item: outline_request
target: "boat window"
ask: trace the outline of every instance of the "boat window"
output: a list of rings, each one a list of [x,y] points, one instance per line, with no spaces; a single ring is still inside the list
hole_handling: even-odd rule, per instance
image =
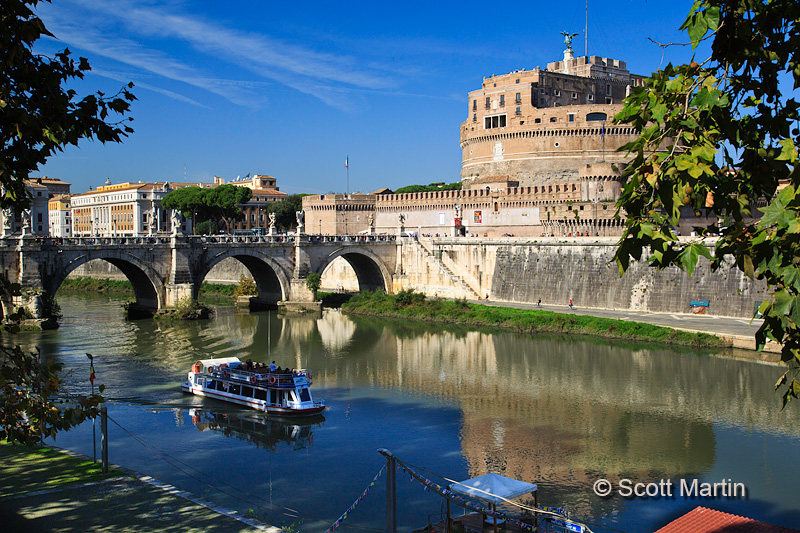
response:
[[[298,390],[301,401],[306,402],[311,401],[311,400],[308,388],[303,388]]]
[[[297,401],[295,392],[293,391],[287,391],[286,395],[287,397],[286,398],[287,402],[295,402]]]
[[[230,384],[229,389],[229,393],[239,395],[240,393],[240,385],[236,384]]]
[[[277,395],[277,391],[275,390],[270,390],[270,403],[273,404],[277,404],[278,402]]]
[[[255,396],[253,396],[257,399],[266,401],[267,397],[267,391],[262,389],[255,389]]]
[[[242,389],[241,395],[245,397],[252,397],[253,395],[253,387],[243,386]]]

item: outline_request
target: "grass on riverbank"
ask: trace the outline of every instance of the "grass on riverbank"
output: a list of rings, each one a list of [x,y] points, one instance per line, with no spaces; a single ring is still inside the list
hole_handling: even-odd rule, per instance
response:
[[[85,276],[76,276],[66,278],[59,288],[59,292],[72,293],[82,293],[89,292],[123,296],[133,296],[133,288],[130,282],[126,279],[96,278]],[[203,283],[200,288],[200,298],[213,304],[228,305],[233,305],[236,298],[234,294],[237,284],[223,284]]]
[[[70,483],[97,481],[106,477],[116,477],[124,474],[111,468],[108,475],[103,476],[101,462],[95,463],[47,448],[29,448],[23,445],[12,445],[0,439],[0,498],[40,490],[51,488]]]
[[[359,293],[341,306],[346,313],[420,320],[471,327],[486,327],[501,328],[523,333],[549,333],[590,335],[608,338],[654,342],[699,347],[722,347],[726,344],[721,338],[709,334],[681,331],[670,328],[635,322],[581,315],[565,314],[539,310],[532,310],[472,304],[463,299],[454,301],[435,299],[426,299],[425,295],[411,291],[403,291],[393,296],[379,291],[372,293]]]

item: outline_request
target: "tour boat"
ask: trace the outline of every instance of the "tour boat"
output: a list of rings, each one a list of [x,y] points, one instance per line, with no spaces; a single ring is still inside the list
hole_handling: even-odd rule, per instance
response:
[[[301,369],[270,371],[268,366],[250,369],[236,357],[198,360],[188,373],[187,381],[181,385],[184,392],[217,399],[249,407],[272,414],[284,416],[306,416],[320,414],[325,408],[324,401],[313,401],[309,388],[312,383],[312,374],[310,370]]]

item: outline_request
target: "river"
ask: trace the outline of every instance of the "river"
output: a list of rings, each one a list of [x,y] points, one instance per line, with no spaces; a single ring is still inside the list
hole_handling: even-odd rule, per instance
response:
[[[436,475],[461,480],[491,472],[538,484],[540,505],[565,506],[575,519],[627,532],[648,532],[701,504],[785,526],[800,526],[800,405],[782,410],[773,386],[780,368],[685,350],[584,338],[475,331],[379,319],[351,318],[331,309],[318,316],[283,317],[273,313],[239,313],[220,307],[216,319],[189,323],[149,320],[130,322],[123,319],[120,300],[96,295],[58,295],[64,317],[59,330],[18,335],[13,341],[60,360],[66,369],[65,387],[72,392],[90,390],[88,353],[94,354],[97,382],[107,386],[111,461],[276,525],[296,525],[300,531],[323,531],[363,493],[386,460],[375,450],[386,447],[403,461],[424,469],[430,480],[444,484]],[[313,395],[330,406],[323,416],[296,423],[276,421],[229,404],[182,394],[179,386],[193,360],[232,355],[314,371]],[[685,497],[599,498],[592,491],[594,481],[605,477],[617,488],[624,478],[645,484],[661,480],[741,483],[747,489],[746,497],[689,498]],[[420,527],[443,510],[441,499],[401,472],[397,477],[399,531]],[[339,527],[354,530],[385,530],[385,477],[381,477]],[[58,436],[54,444],[92,456],[93,425],[89,423]]]

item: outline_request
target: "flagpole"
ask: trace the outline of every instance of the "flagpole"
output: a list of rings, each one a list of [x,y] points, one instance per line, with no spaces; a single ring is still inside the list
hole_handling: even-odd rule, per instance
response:
[[[605,144],[604,140],[605,130],[605,122],[604,120],[602,127],[601,133],[602,147],[602,157],[601,162],[605,162],[604,155],[605,150],[604,148]]]

